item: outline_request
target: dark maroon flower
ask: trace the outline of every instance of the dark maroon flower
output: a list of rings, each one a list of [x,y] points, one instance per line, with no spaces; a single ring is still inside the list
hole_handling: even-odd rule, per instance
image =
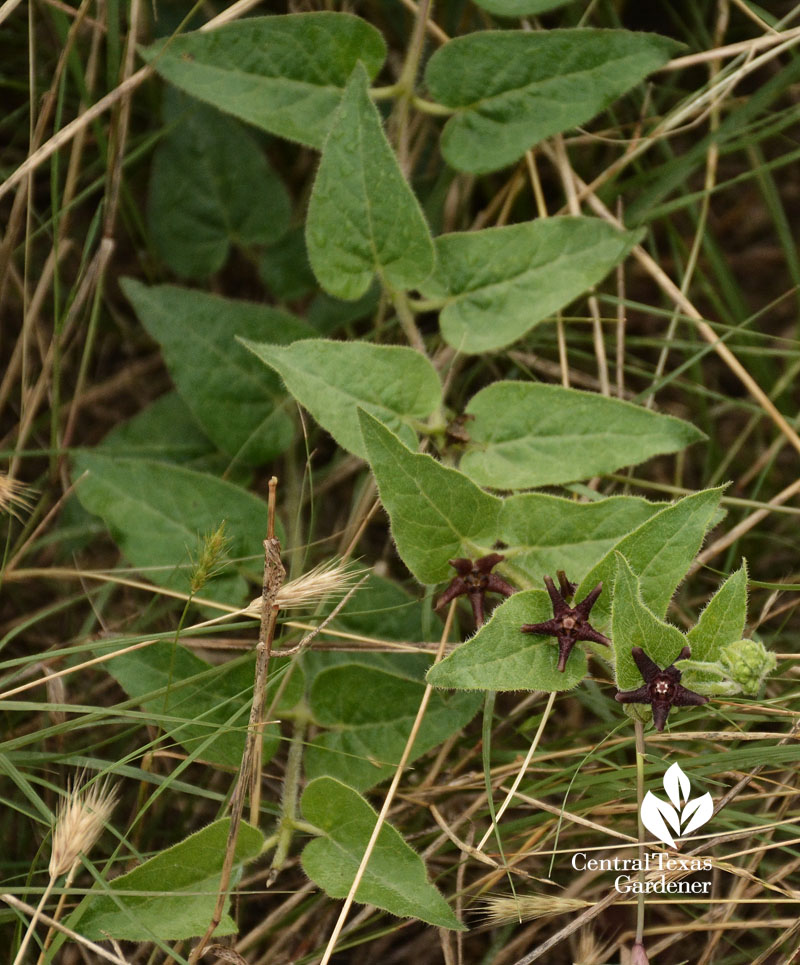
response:
[[[499,576],[490,570],[505,558],[502,554],[493,553],[473,561],[467,558],[457,558],[447,561],[458,573],[436,603],[435,609],[441,609],[457,596],[466,595],[472,607],[477,628],[484,624],[485,604],[485,594],[490,591],[507,597],[516,592],[514,588]]]
[[[560,591],[548,575],[543,578],[552,603],[553,619],[535,624],[526,624],[521,627],[522,632],[557,637],[559,649],[558,671],[564,672],[568,658],[576,642],[581,641],[589,641],[608,646],[610,642],[605,636],[591,626],[589,622],[590,611],[602,591],[602,581],[581,601],[571,608],[567,601],[574,593],[577,586],[566,578],[564,571],[558,571]]]
[[[681,672],[673,664],[663,670],[638,646],[632,648],[631,654],[645,682],[643,686],[631,691],[619,692],[614,696],[618,702],[648,704],[652,706],[654,725],[659,732],[663,731],[670,709],[674,706],[697,706],[707,703],[709,698],[687,689],[680,684]],[[686,659],[692,654],[689,646],[684,646],[676,660]]]

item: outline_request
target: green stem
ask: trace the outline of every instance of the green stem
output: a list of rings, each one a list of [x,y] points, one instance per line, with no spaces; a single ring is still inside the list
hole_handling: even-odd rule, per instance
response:
[[[410,345],[422,354],[426,355],[425,344],[417,327],[415,317],[408,298],[405,293],[391,291],[390,295],[396,311],[402,329]]]
[[[411,39],[405,61],[396,87],[405,92],[410,99],[413,95],[413,90],[419,63],[423,48],[426,28],[432,5],[432,0],[420,0],[417,10],[417,14]]]
[[[416,95],[412,95],[412,103],[415,108],[421,112],[434,116],[450,117],[456,113],[456,109],[447,107],[441,104],[423,99]]]
[[[636,943],[642,943],[644,926],[645,904],[645,895],[644,891],[645,875],[644,860],[645,856],[644,835],[644,828],[641,817],[641,813],[644,796],[644,767],[646,751],[642,721],[634,720],[636,755],[637,783],[637,800],[638,808],[637,812],[638,832],[638,853],[640,866],[639,877],[642,887],[637,897]]]
[[[416,313],[439,311],[447,305],[447,299],[417,299],[407,298],[409,309]]]
[[[287,760],[281,804],[281,811],[278,824],[278,839],[271,867],[275,870],[280,869],[286,861],[294,832],[296,830],[297,804],[300,782],[305,736],[308,723],[308,716],[296,718],[293,730]]]
[[[418,68],[424,44],[426,27],[433,0],[420,0],[411,37],[403,66],[396,85],[398,97],[394,112],[398,159],[402,169],[408,174],[410,152],[409,147],[409,127],[410,109],[414,96],[414,90]]]

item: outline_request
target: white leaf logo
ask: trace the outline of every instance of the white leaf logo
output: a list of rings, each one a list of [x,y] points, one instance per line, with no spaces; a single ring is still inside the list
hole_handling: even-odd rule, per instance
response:
[[[659,840],[671,847],[676,848],[675,838],[687,835],[705,824],[713,816],[713,802],[709,792],[689,801],[689,796],[691,788],[690,781],[678,764],[674,762],[664,775],[663,784],[669,800],[665,802],[649,791],[643,800],[640,814],[643,826]]]

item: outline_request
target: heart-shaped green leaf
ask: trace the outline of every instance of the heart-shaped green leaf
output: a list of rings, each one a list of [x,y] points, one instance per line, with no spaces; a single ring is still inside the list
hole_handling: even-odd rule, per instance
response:
[[[434,53],[427,65],[426,81],[434,100],[457,111],[444,128],[440,145],[445,158],[455,169],[476,173],[492,171],[507,166],[544,138],[587,122],[667,60],[677,48],[676,42],[652,33],[637,33],[623,30],[567,29],[539,31],[481,31],[451,40]]]
[[[276,376],[266,372],[236,340],[237,336],[285,344],[313,333],[301,319],[265,305],[223,298],[203,292],[167,285],[148,287],[132,279],[123,279],[121,286],[149,334],[158,341],[175,384],[200,425],[221,450],[245,465],[259,465],[275,457],[288,446],[293,436],[293,421],[285,410],[286,400]]]
[[[691,659],[697,661],[719,661],[721,649],[727,645],[741,640],[744,634],[747,612],[747,566],[744,561],[741,567],[730,576],[715,593],[701,614],[695,626],[688,631],[688,638],[692,648]]]
[[[230,823],[230,819],[223,819],[208,826],[152,857],[133,870],[104,885],[107,894],[88,894],[70,920],[69,924],[90,940],[101,941],[110,938],[133,941],[172,940],[187,939],[204,933],[211,920],[216,902]],[[234,854],[235,870],[260,854],[264,835],[257,829],[242,821]],[[215,931],[215,936],[234,934],[238,929],[236,923],[226,914]]]
[[[154,44],[143,53],[162,76],[191,95],[264,130],[320,149],[348,79],[357,63],[361,61],[370,79],[377,74],[386,57],[386,46],[379,32],[363,19],[349,14],[334,12],[307,12],[299,14],[249,18],[224,25],[211,31],[191,33]]]
[[[514,342],[540,322],[601,281],[628,253],[639,238],[636,232],[621,232],[600,219],[571,217],[555,217],[503,227],[443,235],[436,239],[437,265],[433,274],[419,288],[428,297],[443,301],[440,324],[444,338],[459,351],[474,353],[496,350]]]
[[[358,65],[352,74],[326,140],[308,208],[306,237],[310,262],[320,284],[331,294],[343,299],[357,299],[367,291],[376,272],[390,288],[401,290],[415,287],[429,275],[434,265],[434,247],[421,208],[401,171],[396,157],[385,136],[379,114],[368,93],[369,80],[363,65]]]
[[[632,647],[641,647],[649,657],[663,669],[671,665],[677,658],[681,650],[687,643],[687,638],[679,629],[659,619],[643,602],[639,580],[622,554],[617,551],[615,558],[617,568],[614,586],[611,630],[616,668],[616,681],[619,690],[633,690],[642,685],[641,675],[631,655]]]
[[[554,692],[572,689],[583,679],[587,670],[586,655],[580,644],[573,649],[563,673],[558,671],[558,648],[555,640],[524,633],[520,629],[523,624],[542,622],[552,617],[552,609],[548,595],[544,591],[530,590],[516,593],[494,611],[489,621],[469,640],[429,671],[427,678],[429,683],[437,687],[502,691],[530,689]]]
[[[721,488],[699,491],[683,498],[664,508],[624,538],[583,578],[575,595],[579,600],[601,580],[607,588],[612,585],[616,572],[616,552],[622,553],[638,577],[644,605],[659,619],[664,616],[675,589],[684,577],[702,544],[705,534],[715,517],[722,492]],[[603,593],[592,610],[593,624],[601,630],[610,617],[611,605],[608,595]]]
[[[311,741],[305,752],[305,769],[308,777],[333,776],[362,792],[392,776],[405,747],[425,689],[422,681],[411,677],[353,663],[333,667],[318,673],[314,679],[309,698],[314,720],[326,729]],[[480,699],[468,694],[447,695],[433,694],[430,699],[409,759],[410,763],[464,727],[478,710]],[[396,659],[407,655],[392,655]]]
[[[507,489],[528,488],[576,481],[642,462],[654,455],[679,450],[705,436],[689,423],[623,401],[565,387],[527,382],[499,382],[492,384],[475,395],[465,410],[472,418],[467,425],[470,443],[460,463],[460,469],[480,485]]]
[[[386,346],[354,341],[342,342],[317,339],[307,339],[285,347],[243,340],[243,344],[262,362],[278,373],[289,391],[344,448],[362,457],[367,456],[358,421],[358,406],[385,421],[405,441],[416,446],[416,433],[410,423],[429,416],[441,403],[441,385],[437,372],[426,357],[412,349],[401,346]]]
[[[139,699],[144,710],[152,715],[153,723],[164,731],[165,740],[179,742],[189,754],[197,753],[202,761],[235,769],[241,764],[245,744],[246,728],[252,703],[255,654],[221,665],[209,664],[184,647],[166,642],[157,642],[148,647],[118,655],[110,654],[106,646],[98,652],[109,658],[104,666],[130,697]],[[284,673],[277,669],[269,676],[267,706],[280,688],[279,708],[284,710],[295,706],[302,697],[304,685],[302,670],[294,667],[287,685]],[[279,746],[280,734],[278,726],[273,724],[264,728],[263,760],[269,761]]]
[[[257,497],[234,485],[208,475],[178,466],[147,460],[104,456],[94,452],[78,452],[73,455],[73,475],[76,479],[88,473],[79,483],[77,490],[79,500],[88,511],[103,518],[126,557],[156,584],[188,591],[190,559],[203,535],[214,531],[225,521],[229,557],[237,559],[257,555],[256,574],[261,570],[260,550],[267,519],[267,505]],[[247,591],[247,582],[232,565],[202,588],[205,597],[233,604],[241,603]]]
[[[421,583],[436,583],[446,578],[451,571],[447,561],[452,557],[481,555],[477,548],[496,541],[501,500],[484,492],[458,471],[442,465],[428,455],[410,452],[396,436],[366,411],[358,410],[366,453],[377,482],[382,502],[390,516],[392,531],[400,556]]]
[[[188,278],[205,278],[222,268],[226,261],[232,243],[245,248],[273,243],[284,235],[289,226],[290,204],[288,193],[255,140],[238,122],[168,86],[165,91],[164,116],[168,131],[159,144],[153,157],[148,204],[148,219],[154,245],[162,258],[178,275]]]
[[[311,841],[302,852],[302,864],[306,874],[333,898],[344,898],[348,893],[377,821],[377,813],[355,790],[330,777],[320,777],[308,784],[302,796],[301,805],[304,818],[319,829],[321,836]],[[414,917],[433,925],[458,930],[465,929],[440,893],[428,879],[423,861],[391,824],[384,823],[355,896],[357,901],[379,907],[399,917]]]

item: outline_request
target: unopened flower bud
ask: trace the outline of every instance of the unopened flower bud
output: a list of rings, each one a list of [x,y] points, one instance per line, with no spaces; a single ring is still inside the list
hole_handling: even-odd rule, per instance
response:
[[[762,642],[751,639],[743,639],[722,648],[720,652],[720,663],[727,676],[738,684],[744,693],[752,696],[758,694],[766,677],[775,669],[777,662],[775,655],[767,650]]]

